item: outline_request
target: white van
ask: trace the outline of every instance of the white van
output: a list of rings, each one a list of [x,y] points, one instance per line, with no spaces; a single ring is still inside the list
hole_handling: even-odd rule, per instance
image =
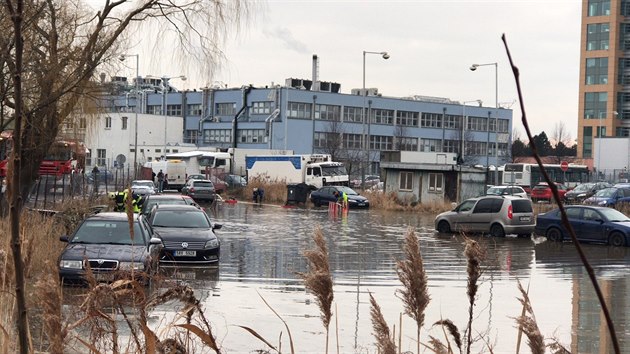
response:
[[[186,167],[186,163],[181,160],[168,160],[166,161],[160,161],[150,162],[145,165],[147,167],[151,167],[154,173],[158,174],[161,169],[166,176],[167,184],[164,189],[177,189],[179,192],[184,185],[185,185],[187,177]]]

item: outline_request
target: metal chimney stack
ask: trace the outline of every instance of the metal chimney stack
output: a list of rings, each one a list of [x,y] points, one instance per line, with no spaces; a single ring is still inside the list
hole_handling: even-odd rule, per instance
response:
[[[315,54],[313,54],[312,59],[312,91],[319,91],[320,87],[318,77],[319,69],[319,65],[318,56]]]

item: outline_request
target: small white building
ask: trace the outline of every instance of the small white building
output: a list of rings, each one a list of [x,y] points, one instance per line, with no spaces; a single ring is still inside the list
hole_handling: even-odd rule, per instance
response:
[[[593,168],[600,173],[597,178],[611,182],[617,182],[621,179],[627,179],[627,171],[630,167],[630,138],[626,137],[603,137],[601,138],[593,138]]]
[[[135,125],[136,113],[112,113],[100,114],[87,124],[85,130],[85,144],[90,151],[86,163],[88,169],[96,164],[108,168],[124,167],[133,166],[135,151]],[[165,149],[167,154],[197,149],[194,144],[184,144],[182,131],[183,123],[183,117],[145,114],[138,114],[137,155],[137,164],[142,165],[146,162],[159,160],[164,154]]]

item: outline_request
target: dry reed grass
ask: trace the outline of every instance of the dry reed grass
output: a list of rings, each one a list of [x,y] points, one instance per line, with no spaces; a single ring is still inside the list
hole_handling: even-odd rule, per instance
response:
[[[522,298],[517,298],[522,305],[524,310],[524,314],[516,318],[516,321],[519,326],[519,330],[523,332],[528,338],[528,344],[533,354],[545,354],[546,348],[544,341],[544,337],[541,333],[538,327],[527,291],[525,291],[519,280],[518,285],[518,290],[520,291]]]
[[[411,317],[416,322],[417,330],[417,349],[419,354],[420,346],[420,330],[424,324],[424,312],[430,301],[430,297],[428,291],[428,280],[424,269],[422,257],[418,240],[413,228],[409,227],[405,237],[405,241],[403,249],[405,256],[404,260],[397,261],[397,273],[403,287],[396,292],[400,294],[404,305],[405,313]]]
[[[485,258],[486,255],[484,249],[481,248],[478,242],[466,237],[464,254],[467,259],[467,272],[468,276],[467,283],[467,294],[469,303],[468,320],[466,332],[467,334],[467,353],[470,353],[472,341],[472,327],[474,316],[474,308],[479,285],[478,284],[480,277],[481,279],[482,271],[481,264]]]
[[[383,316],[381,309],[371,293],[370,294],[370,312],[373,330],[373,334],[376,340],[375,344],[379,353],[386,354],[397,354],[396,346],[390,333],[389,327]]]
[[[329,266],[329,257],[326,242],[320,227],[317,227],[314,233],[313,238],[315,245],[314,249],[304,251],[304,255],[308,262],[309,266],[309,271],[305,273],[297,273],[304,281],[305,287],[311,291],[315,295],[317,303],[320,309],[322,322],[326,330],[326,352],[328,352],[329,327],[332,314],[331,308],[334,298],[332,277]]]
[[[387,193],[367,190],[361,193],[364,196],[370,200],[370,208],[382,210],[411,211],[434,213],[439,213],[445,211],[452,210],[453,206],[452,203],[447,201],[441,202],[432,201],[424,203],[419,203],[411,198],[401,198],[394,192]]]

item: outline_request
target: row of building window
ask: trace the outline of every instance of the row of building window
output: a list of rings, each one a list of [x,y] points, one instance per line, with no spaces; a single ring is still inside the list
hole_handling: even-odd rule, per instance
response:
[[[442,149],[442,140],[438,139],[428,139],[409,137],[401,137],[370,135],[370,143],[369,145],[371,150],[391,150],[410,151],[433,152],[443,152],[458,153],[461,145],[460,141],[456,140],[444,140],[444,149]],[[363,138],[361,134],[340,134],[328,132],[315,132],[314,139],[314,147],[321,149],[337,147],[342,147],[348,149],[363,149],[364,145],[362,144]],[[481,156],[489,155],[494,156],[495,143],[490,143],[490,147],[488,150],[488,142],[466,141],[466,154],[470,155]],[[499,143],[498,156],[507,156],[508,143]]]
[[[370,114],[370,122],[373,124],[380,124],[391,125],[395,123],[398,126],[403,126],[429,128],[436,128],[461,129],[462,116],[454,115],[445,115],[437,113],[422,113],[421,115],[417,112],[371,108],[368,113]],[[487,131],[488,125],[487,121],[490,120],[491,132],[498,128],[498,132],[505,133],[509,131],[509,120],[505,119],[495,119],[484,117],[474,117],[470,116],[467,122],[467,130]],[[316,104],[314,112],[316,119],[323,120],[340,121],[341,113],[341,106],[322,105]],[[309,103],[293,102],[289,102],[287,114],[289,118],[306,119],[311,119],[312,114],[311,109],[313,106]],[[362,107],[345,106],[343,109],[343,115],[344,121],[361,123],[364,112]]]

